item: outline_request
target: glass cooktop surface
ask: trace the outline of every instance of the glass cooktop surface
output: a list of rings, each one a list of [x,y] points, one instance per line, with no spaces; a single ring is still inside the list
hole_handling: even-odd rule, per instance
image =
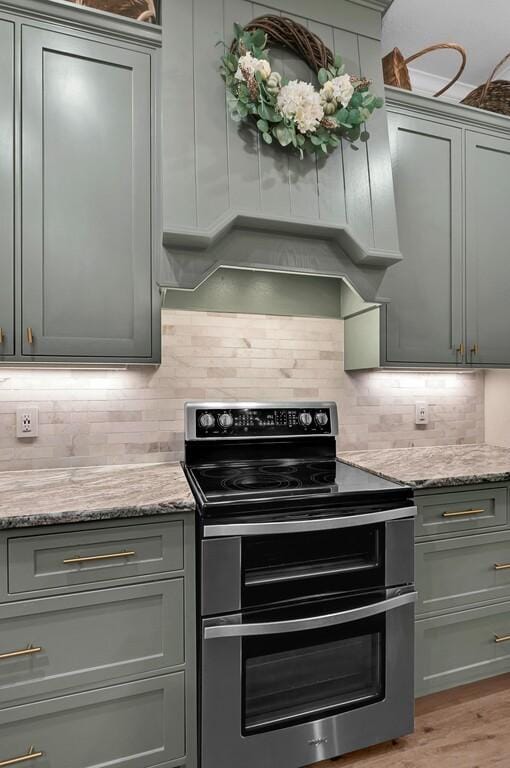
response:
[[[356,493],[365,493],[400,490],[402,486],[334,459],[314,461],[285,461],[233,463],[188,467],[206,501],[213,502],[230,501],[263,498],[277,498],[297,496],[325,496]]]

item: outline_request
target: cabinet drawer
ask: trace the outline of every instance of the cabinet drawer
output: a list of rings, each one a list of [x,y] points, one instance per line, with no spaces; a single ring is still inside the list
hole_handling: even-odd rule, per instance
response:
[[[510,602],[453,613],[438,617],[418,620],[416,624],[416,694],[421,695],[445,689],[492,676],[510,672],[510,641],[495,643],[495,636],[510,636]]]
[[[48,589],[176,571],[184,567],[183,534],[183,520],[170,522],[86,531],[75,531],[71,533],[45,534],[10,539],[8,545],[9,593],[35,592]]]
[[[12,603],[0,607],[0,706],[6,706],[23,697],[41,697],[74,687],[90,687],[97,683],[114,682],[116,678],[166,669],[184,663],[184,599],[182,578],[167,581]]]
[[[31,744],[35,753],[43,752],[42,756],[25,763],[36,768],[108,768],[115,765],[133,768],[165,768],[172,761],[185,755],[184,716],[184,672],[174,674],[69,696],[13,708],[0,712],[0,763],[27,755]]]
[[[428,541],[417,544],[415,550],[416,581],[418,593],[417,614],[428,614],[478,603],[510,597],[510,531],[499,532],[445,539],[440,541]]]
[[[418,496],[416,500],[418,508],[418,514],[416,522],[416,536],[430,535],[434,536],[465,531],[472,531],[499,526],[504,526],[507,522],[507,487],[498,487],[481,490],[475,490]]]

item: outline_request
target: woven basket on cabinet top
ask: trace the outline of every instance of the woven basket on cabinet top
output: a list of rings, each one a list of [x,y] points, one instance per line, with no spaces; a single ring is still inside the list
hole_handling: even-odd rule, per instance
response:
[[[498,71],[510,58],[510,54],[507,54],[497,65],[486,82],[486,83],[473,90],[470,94],[462,100],[463,104],[498,113],[510,116],[510,81],[506,80],[495,80],[493,79]]]
[[[76,4],[93,8],[130,17],[140,21],[145,21],[154,22],[156,17],[156,12],[154,0],[74,0],[75,5]]]
[[[441,95],[453,85],[460,77],[466,65],[467,58],[465,49],[457,43],[439,43],[434,45],[427,47],[414,54],[406,59],[398,48],[395,48],[382,59],[383,65],[384,82],[388,85],[394,86],[411,91],[412,89],[411,82],[407,65],[418,58],[430,52],[439,50],[450,49],[458,51],[461,55],[462,61],[458,71],[449,83],[433,95],[437,97]]]

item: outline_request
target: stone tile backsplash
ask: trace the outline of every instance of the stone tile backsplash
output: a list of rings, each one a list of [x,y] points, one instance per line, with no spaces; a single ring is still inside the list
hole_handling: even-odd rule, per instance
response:
[[[483,442],[484,434],[484,374],[390,372],[378,371],[347,375],[343,369],[343,325],[342,320],[163,310],[163,363],[159,369],[139,367],[127,370],[44,370],[0,369],[0,470],[176,460],[183,456],[183,404],[186,399],[247,399],[251,400],[286,399],[334,400],[339,404],[341,429],[339,446],[346,450]],[[15,412],[18,405],[38,405],[40,412],[39,438],[32,440],[15,439]],[[414,425],[415,401],[423,400],[430,405],[430,422],[426,429]]]

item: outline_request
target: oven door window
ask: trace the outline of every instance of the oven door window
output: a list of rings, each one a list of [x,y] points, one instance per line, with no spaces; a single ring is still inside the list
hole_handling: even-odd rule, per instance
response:
[[[243,542],[243,606],[247,607],[354,590],[384,586],[384,557],[385,525],[373,525],[328,531],[258,537],[247,537]]]
[[[243,733],[247,735],[257,732],[276,729],[300,722],[305,722],[363,706],[383,699],[385,694],[385,615],[381,615],[326,629],[317,629],[284,634],[244,638],[243,643],[243,688],[244,692]]]

